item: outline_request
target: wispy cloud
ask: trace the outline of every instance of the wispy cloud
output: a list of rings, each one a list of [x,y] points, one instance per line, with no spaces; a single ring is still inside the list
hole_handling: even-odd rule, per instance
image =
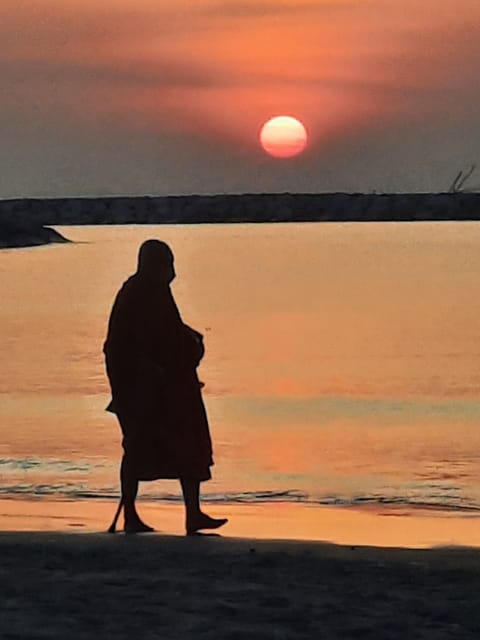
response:
[[[336,14],[341,12],[361,9],[362,5],[354,0],[340,0],[336,2],[331,0],[315,0],[308,2],[294,2],[290,0],[278,1],[238,0],[231,2],[214,2],[204,9],[205,14],[225,18],[245,19],[266,17],[267,18],[275,17],[308,16]],[[364,8],[369,4],[369,0],[362,3]]]
[[[49,60],[40,61],[33,58],[12,62],[0,61],[0,72],[3,82],[11,85],[48,86],[64,87],[68,91],[87,86],[93,87],[98,86],[105,88],[156,88],[161,89],[175,88],[196,89],[232,85],[232,79],[225,75],[222,80],[217,73],[208,68],[197,67],[175,60],[157,60],[153,63],[141,60],[137,62],[127,60],[119,63],[100,61],[96,64],[90,61],[72,60],[57,61]]]

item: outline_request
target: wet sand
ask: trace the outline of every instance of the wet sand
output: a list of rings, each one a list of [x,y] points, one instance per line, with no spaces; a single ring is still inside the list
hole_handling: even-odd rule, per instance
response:
[[[274,541],[219,537],[192,537],[152,534],[140,536],[111,535],[102,533],[4,532],[0,534],[1,571],[1,634],[3,638],[175,638],[226,639],[336,639],[361,638],[414,639],[477,638],[480,628],[480,551],[466,548],[408,549],[350,546],[304,541]]]
[[[363,545],[383,547],[426,548],[438,546],[459,546],[480,547],[480,519],[478,514],[401,508],[362,507],[357,509],[341,507],[322,507],[288,503],[271,504],[204,504],[205,510],[214,517],[227,517],[230,521],[221,531],[223,537],[239,537],[244,538],[322,541],[348,545]],[[106,531],[112,520],[117,504],[113,501],[89,500],[71,501],[40,498],[35,500],[0,499],[0,531],[34,531],[102,533]],[[161,535],[184,535],[184,511],[180,504],[162,504],[140,500],[137,505],[142,518]],[[122,517],[118,522],[119,530],[123,526]]]

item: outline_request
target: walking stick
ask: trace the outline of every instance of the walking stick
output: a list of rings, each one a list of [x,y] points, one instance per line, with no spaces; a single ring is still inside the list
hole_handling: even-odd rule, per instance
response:
[[[122,494],[113,520],[108,530],[108,533],[115,533],[116,529],[116,525],[122,509],[124,501],[123,494]]]

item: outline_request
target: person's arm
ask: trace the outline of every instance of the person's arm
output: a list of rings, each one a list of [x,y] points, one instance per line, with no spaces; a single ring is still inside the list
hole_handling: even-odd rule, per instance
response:
[[[135,359],[136,342],[135,337],[135,326],[136,322],[135,313],[135,303],[127,286],[125,284],[117,295],[112,308],[109,320],[107,336],[104,348],[104,352],[111,360],[120,365],[123,364],[127,365]]]
[[[205,348],[202,334],[187,325],[184,325],[186,340],[185,338],[186,346],[186,358],[193,363],[193,367],[197,367],[200,363],[205,353]]]

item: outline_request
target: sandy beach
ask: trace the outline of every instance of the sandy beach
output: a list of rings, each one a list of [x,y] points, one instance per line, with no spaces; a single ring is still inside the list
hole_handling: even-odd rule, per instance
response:
[[[137,536],[103,534],[112,512],[112,503],[1,500],[0,507],[2,530],[0,534],[1,638],[88,638],[99,635],[106,638],[233,638],[330,639],[362,638],[414,639],[477,638],[480,632],[480,548],[448,544],[450,534],[460,531],[458,517],[398,514],[382,517],[378,513],[336,509],[317,510],[280,504],[270,510],[252,505],[235,507],[214,515],[228,515],[232,519],[220,535],[184,537],[181,506],[140,503],[141,512],[159,529],[156,533]],[[309,529],[316,540],[292,539],[313,525],[314,514],[320,526]],[[476,519],[466,517],[464,533],[470,529],[473,545]],[[321,528],[326,541],[320,542]]]
[[[420,550],[335,545],[315,542],[275,541],[215,537],[191,537],[160,535],[128,536],[121,535],[38,532],[0,533],[2,610],[1,617],[2,638],[175,638],[229,639],[246,638],[316,639],[376,638],[403,639],[478,638],[480,627],[480,551],[465,548]]]

